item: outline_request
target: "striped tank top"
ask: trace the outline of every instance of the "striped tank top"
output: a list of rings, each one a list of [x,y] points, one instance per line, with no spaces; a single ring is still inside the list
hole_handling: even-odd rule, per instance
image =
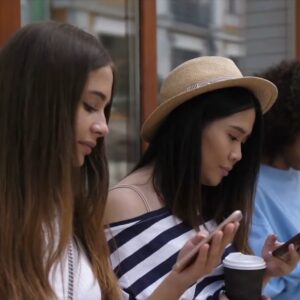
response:
[[[114,223],[109,226],[106,230],[106,234],[111,254],[111,260],[112,266],[118,278],[122,291],[123,299],[147,299],[169,273],[176,261],[179,252],[187,241],[195,235],[196,231],[190,227],[186,225],[166,208],[162,208],[131,219]],[[201,278],[196,282],[181,296],[180,300],[189,300],[193,299],[202,300],[215,300],[219,299],[219,293],[224,287],[223,268],[221,264],[215,268],[211,274]],[[215,221],[209,221],[199,227],[204,230],[212,231],[216,226]],[[231,252],[235,251],[231,245],[226,248],[223,258]]]

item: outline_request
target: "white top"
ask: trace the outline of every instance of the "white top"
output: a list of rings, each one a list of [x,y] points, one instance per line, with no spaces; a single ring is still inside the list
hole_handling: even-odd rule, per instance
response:
[[[73,300],[97,300],[101,299],[101,293],[100,288],[93,274],[91,269],[90,264],[84,252],[81,248],[79,248],[80,252],[79,254],[73,242],[72,246],[73,248],[73,263],[74,273],[73,296]],[[59,300],[63,300],[68,299],[69,270],[68,261],[68,253],[67,251],[64,257],[63,257],[61,262],[55,267],[51,270],[49,279],[52,286]]]

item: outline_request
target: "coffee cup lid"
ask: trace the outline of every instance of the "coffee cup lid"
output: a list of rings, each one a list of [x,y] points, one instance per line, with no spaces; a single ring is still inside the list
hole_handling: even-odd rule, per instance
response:
[[[266,265],[264,259],[258,256],[250,255],[246,255],[239,252],[233,252],[235,253],[230,253],[223,261],[223,266],[228,268],[242,270],[252,270],[265,269]]]

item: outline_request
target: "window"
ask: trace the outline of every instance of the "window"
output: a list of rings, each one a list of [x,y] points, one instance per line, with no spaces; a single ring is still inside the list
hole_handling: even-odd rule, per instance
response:
[[[134,0],[117,0],[113,1],[101,0],[96,1],[92,0],[22,0],[21,7],[22,25],[35,21],[49,19],[70,23],[91,33],[101,39],[104,45],[109,51],[113,58],[116,65],[118,75],[117,86],[109,125],[110,129],[110,134],[107,139],[107,152],[109,160],[110,176],[110,181],[112,185],[116,183],[129,172],[139,157],[140,151],[140,141],[139,130],[140,126],[139,113],[139,100],[137,79],[135,75],[138,71],[139,65],[137,61],[138,57],[137,53],[135,53],[138,36],[136,22],[138,18]]]

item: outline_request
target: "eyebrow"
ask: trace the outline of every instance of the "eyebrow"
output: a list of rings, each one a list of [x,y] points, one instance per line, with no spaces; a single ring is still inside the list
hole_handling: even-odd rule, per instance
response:
[[[104,101],[106,100],[107,96],[103,93],[99,91],[91,90],[87,92],[94,95],[95,95],[102,99]]]
[[[243,134],[247,134],[247,136],[248,136],[247,132],[242,128],[238,126],[232,125],[230,127],[237,130],[238,131]]]

